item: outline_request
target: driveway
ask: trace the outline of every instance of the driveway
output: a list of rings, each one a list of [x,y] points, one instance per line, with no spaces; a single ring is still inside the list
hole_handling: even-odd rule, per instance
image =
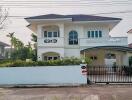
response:
[[[92,86],[82,87],[70,87],[52,88],[0,88],[0,100],[132,100],[132,86],[130,85],[90,85]]]

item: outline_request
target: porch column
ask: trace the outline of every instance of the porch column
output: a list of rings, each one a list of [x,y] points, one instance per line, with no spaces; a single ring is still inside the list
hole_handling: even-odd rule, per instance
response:
[[[64,38],[64,24],[59,24],[58,27],[59,25],[60,37]]]
[[[116,57],[116,65],[117,65],[121,66],[123,62],[122,61],[122,53],[115,53]]]
[[[129,57],[128,52],[125,52],[123,56],[123,65],[129,66]]]
[[[38,25],[37,28],[37,38],[42,38],[42,26]]]

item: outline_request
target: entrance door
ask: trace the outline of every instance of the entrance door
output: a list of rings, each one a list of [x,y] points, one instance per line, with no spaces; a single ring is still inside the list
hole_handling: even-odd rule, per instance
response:
[[[115,63],[116,65],[116,55],[115,54],[107,53],[105,56],[105,65],[109,67],[112,67]]]

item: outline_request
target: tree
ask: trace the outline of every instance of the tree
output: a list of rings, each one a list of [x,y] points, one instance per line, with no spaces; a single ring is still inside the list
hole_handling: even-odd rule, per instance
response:
[[[31,35],[32,39],[30,40],[34,42],[34,45],[33,56],[33,60],[36,61],[37,59],[37,36],[36,35],[32,33]]]
[[[11,51],[10,51],[12,54],[12,50],[13,42],[14,32],[10,33],[6,36],[10,38],[11,44]]]
[[[37,36],[36,35],[32,33],[31,36],[32,37],[31,41],[36,42],[37,42]]]
[[[21,42],[18,38],[14,37],[14,33],[16,32],[11,32],[13,33],[10,33],[6,36],[10,38],[11,44],[11,50],[13,46],[14,49],[19,49],[23,47],[24,46],[23,42]]]
[[[0,29],[3,29],[5,26],[5,24],[8,18],[8,10],[6,9],[2,9],[0,6]]]

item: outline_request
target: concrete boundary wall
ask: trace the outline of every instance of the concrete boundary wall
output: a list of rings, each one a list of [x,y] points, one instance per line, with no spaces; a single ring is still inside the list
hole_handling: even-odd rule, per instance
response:
[[[83,76],[81,72],[81,66],[79,65],[76,65],[72,66],[54,66],[38,67],[12,67],[4,68],[0,68],[0,85],[9,84],[7,85],[14,84],[86,84],[86,76]]]

